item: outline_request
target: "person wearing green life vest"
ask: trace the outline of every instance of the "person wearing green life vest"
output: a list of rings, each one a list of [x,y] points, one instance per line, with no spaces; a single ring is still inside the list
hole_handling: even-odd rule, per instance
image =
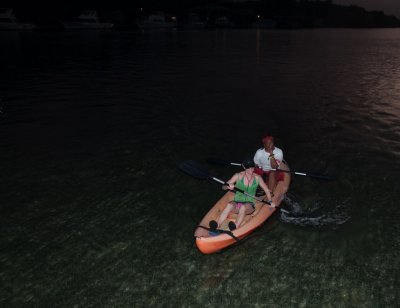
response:
[[[250,196],[255,196],[258,185],[264,190],[268,201],[271,201],[271,194],[268,187],[260,175],[254,173],[255,164],[254,163],[253,157],[248,157],[241,163],[244,171],[234,174],[230,180],[223,187],[224,190],[233,190],[235,187],[246,192],[248,195],[236,191],[233,201],[229,202],[219,217],[218,222],[214,220],[210,221],[209,225],[211,230],[218,229],[231,212],[238,215],[235,223],[230,221],[228,225],[229,229],[232,230],[239,228],[244,219],[245,215],[248,215],[254,212],[255,208],[254,199]],[[270,206],[275,206],[273,202]]]

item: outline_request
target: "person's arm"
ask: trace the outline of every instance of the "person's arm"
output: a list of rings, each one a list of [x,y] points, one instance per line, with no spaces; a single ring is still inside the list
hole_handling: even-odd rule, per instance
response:
[[[268,187],[267,185],[262,178],[263,177],[258,176],[259,181],[259,185],[264,191],[265,192],[268,199],[268,201],[272,201],[272,197]]]
[[[253,159],[256,166],[257,167],[261,168],[260,158],[259,151],[257,150]]]
[[[271,166],[273,169],[277,169],[279,166],[277,161],[276,160],[276,159],[272,153],[272,155],[270,154],[269,158]]]
[[[269,158],[271,166],[274,169],[278,169],[281,162],[282,162],[283,158],[283,153],[280,149],[279,151],[274,151],[276,152],[274,155],[273,150],[271,154],[270,152]]]
[[[238,173],[237,173],[233,175],[230,180],[227,181],[227,184],[229,185],[223,185],[222,188],[224,190],[232,190],[234,189],[234,185],[236,182],[238,178]]]

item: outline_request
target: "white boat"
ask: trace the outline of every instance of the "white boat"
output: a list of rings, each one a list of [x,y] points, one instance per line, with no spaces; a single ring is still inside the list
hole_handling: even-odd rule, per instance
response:
[[[183,29],[194,30],[199,29],[203,29],[206,27],[206,23],[201,20],[200,16],[196,13],[190,13],[188,16],[187,20],[184,24],[183,22]]]
[[[277,24],[276,20],[269,18],[260,18],[258,15],[258,20],[252,23],[252,27],[254,28],[263,29],[275,29],[277,25]]]
[[[98,16],[97,11],[93,10],[89,10],[81,13],[76,20],[66,21],[61,21],[61,23],[64,27],[66,29],[109,29],[113,27],[113,24],[108,22],[100,22]]]
[[[176,20],[173,16],[172,21],[167,21],[164,13],[159,11],[157,12],[152,12],[148,17],[137,23],[138,27],[143,30],[150,29],[171,29],[176,27]]]
[[[228,17],[224,16],[220,16],[215,19],[215,26],[218,28],[232,28],[234,25],[234,23],[230,21]]]
[[[13,12],[13,9],[9,8],[0,8],[0,30],[31,30],[37,27],[33,24],[29,23],[19,23]]]

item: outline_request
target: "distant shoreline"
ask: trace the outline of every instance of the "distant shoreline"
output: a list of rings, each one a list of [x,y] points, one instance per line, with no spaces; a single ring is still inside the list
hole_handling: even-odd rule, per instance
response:
[[[118,2],[108,6],[100,3],[98,8],[90,8],[97,11],[101,22],[112,22],[116,28],[135,28],[138,22],[154,11],[164,12],[167,18],[173,18],[176,22],[178,28],[183,28],[192,22],[191,16],[195,15],[197,20],[204,24],[206,28],[253,28],[256,23],[260,24],[259,28],[296,29],[315,28],[395,28],[400,27],[400,19],[393,15],[387,15],[381,11],[368,11],[361,7],[354,5],[348,6],[333,4],[331,0],[321,1],[305,1],[297,2],[293,0],[289,0],[284,3],[278,0],[270,0],[241,2],[207,1],[207,4],[197,4],[202,2],[191,0],[183,3],[175,1],[151,1],[151,6],[145,7],[126,7]],[[82,5],[65,4],[42,7],[30,4],[28,5],[17,5],[13,7],[17,19],[21,22],[28,22],[36,24],[38,28],[62,28],[59,21],[76,18],[81,11],[88,8]],[[224,18],[225,23],[220,23],[221,18]]]

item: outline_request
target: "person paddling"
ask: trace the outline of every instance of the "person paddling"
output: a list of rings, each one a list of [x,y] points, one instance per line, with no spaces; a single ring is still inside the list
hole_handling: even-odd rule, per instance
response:
[[[255,210],[254,198],[250,196],[255,196],[258,185],[262,188],[266,194],[267,200],[271,202],[271,194],[268,187],[260,176],[254,172],[255,163],[252,157],[248,157],[241,163],[244,171],[234,174],[230,180],[223,187],[224,190],[233,190],[235,187],[244,191],[249,195],[246,195],[240,192],[236,192],[233,200],[228,203],[217,221],[213,220],[209,222],[210,229],[214,230],[220,227],[223,222],[227,219],[229,213],[237,214],[236,222],[230,221],[228,225],[230,231],[240,227],[246,215],[252,214]],[[270,206],[275,206],[273,202]]]
[[[263,148],[256,151],[254,158],[254,160],[256,167],[254,172],[262,176],[263,180],[267,183],[269,188],[274,191],[278,181],[284,181],[284,176],[283,172],[272,172],[271,169],[278,169],[280,165],[283,160],[283,153],[281,149],[275,146],[274,141],[274,136],[267,134],[262,137]]]

